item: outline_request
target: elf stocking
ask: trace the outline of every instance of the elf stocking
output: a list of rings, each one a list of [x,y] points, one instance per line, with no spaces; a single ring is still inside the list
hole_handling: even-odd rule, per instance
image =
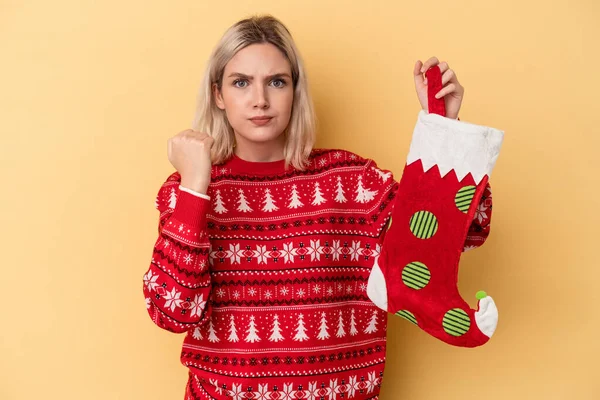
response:
[[[420,111],[409,153],[385,235],[381,254],[375,261],[368,283],[367,292],[370,299],[379,307],[406,319],[436,338],[455,346],[476,347],[486,343],[495,331],[498,315],[493,299],[483,291],[477,292],[478,310],[471,309],[458,292],[458,265],[468,230],[499,153],[504,132],[493,128],[471,124],[444,117],[445,113],[444,99],[435,99],[434,95],[442,88],[440,68],[436,66],[427,71],[429,112]]]

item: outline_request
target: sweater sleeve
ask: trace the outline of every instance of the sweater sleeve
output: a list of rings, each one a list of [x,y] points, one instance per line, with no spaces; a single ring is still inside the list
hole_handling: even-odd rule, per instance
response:
[[[178,333],[185,332],[206,322],[210,316],[211,309],[208,300],[211,287],[211,280],[209,266],[210,243],[207,233],[207,224],[206,215],[210,206],[210,197],[201,193],[197,193],[181,186],[181,177],[177,171],[169,176],[159,189],[156,199],[155,206],[159,213],[158,236],[154,245],[151,262],[143,278],[143,291],[146,301],[147,310],[152,321],[161,328]]]
[[[483,245],[487,239],[489,235],[491,227],[492,201],[491,187],[488,181],[478,205],[472,222],[469,228],[465,242],[463,252],[477,248]]]

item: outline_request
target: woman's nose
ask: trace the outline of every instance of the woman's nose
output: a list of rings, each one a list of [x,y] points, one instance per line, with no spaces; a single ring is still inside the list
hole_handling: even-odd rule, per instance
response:
[[[255,101],[255,106],[261,108],[265,108],[269,106],[267,98],[266,91],[263,87],[259,87],[257,84],[257,88],[255,91],[255,96],[254,103]]]

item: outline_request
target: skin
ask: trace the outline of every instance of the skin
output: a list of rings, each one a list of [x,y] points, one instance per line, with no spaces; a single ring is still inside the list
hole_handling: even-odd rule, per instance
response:
[[[214,84],[213,89],[217,106],[226,112],[227,117],[234,130],[236,142],[235,154],[242,159],[255,162],[267,162],[284,159],[283,150],[286,137],[282,134],[289,123],[293,100],[293,90],[290,64],[282,52],[270,43],[261,43],[248,46],[237,53],[226,66],[221,90]],[[182,185],[202,193],[206,193],[210,178],[210,151],[213,141],[208,134],[187,129],[168,140],[168,158],[182,176]],[[446,109],[446,118],[457,119],[465,90],[457,79],[456,75],[446,62],[441,62],[435,57],[431,57],[423,64],[419,59],[415,64],[413,72],[417,96],[423,110],[428,111],[426,71],[433,66],[439,65],[442,76],[442,89],[436,94],[437,98],[444,97]],[[254,125],[249,119],[259,115],[268,115],[274,117],[267,125],[261,126]],[[198,160],[196,165],[189,160]],[[204,157],[193,157],[201,153]],[[241,77],[235,73],[246,75]]]
[[[438,65],[442,75],[442,89],[436,94],[436,98],[444,97],[446,110],[446,118],[457,119],[458,115],[464,95],[464,87],[459,83],[455,73],[449,66],[447,62],[441,62],[435,57],[431,57],[423,64],[419,59],[415,64],[413,71],[416,92],[420,103],[423,110],[428,111],[427,86],[427,82],[425,76],[425,72],[432,67]]]
[[[220,91],[215,83],[213,89],[217,106],[226,112],[227,117],[234,131],[236,143],[234,153],[244,160],[258,162],[276,161],[284,158],[283,151],[286,137],[282,134],[289,123],[292,109],[294,91],[292,81],[291,67],[285,55],[275,46],[269,43],[251,44],[240,51],[227,63],[224,71],[222,89]],[[274,116],[266,126],[255,126],[249,118],[260,115]],[[247,77],[240,77],[235,73],[242,73]]]
[[[270,43],[261,43],[248,46],[237,53],[225,67],[223,83],[221,92],[214,83],[213,89],[217,106],[226,112],[228,119],[234,130],[236,141],[235,154],[248,161],[273,161],[283,159],[283,150],[285,139],[282,133],[289,123],[293,99],[293,89],[291,79],[291,68],[288,61],[282,52]],[[431,57],[423,63],[419,59],[415,64],[413,72],[417,96],[423,110],[428,111],[426,71],[432,67],[438,65],[442,74],[442,88],[435,97],[444,97],[446,108],[446,118],[457,119],[465,89],[459,82],[455,73],[446,62],[440,62],[437,57]],[[273,120],[265,126],[256,126],[248,118],[264,114],[274,116]],[[269,76],[278,73],[288,74],[287,76],[273,77]],[[242,73],[248,77],[230,76],[236,73]]]

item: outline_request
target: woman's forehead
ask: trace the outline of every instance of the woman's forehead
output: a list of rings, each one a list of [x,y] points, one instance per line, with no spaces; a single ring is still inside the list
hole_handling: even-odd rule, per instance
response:
[[[276,47],[269,43],[255,44],[246,47],[237,52],[231,60],[226,65],[225,70],[228,74],[233,73],[238,73],[250,76],[262,76],[273,75],[281,73],[290,73],[291,68],[286,56]]]

